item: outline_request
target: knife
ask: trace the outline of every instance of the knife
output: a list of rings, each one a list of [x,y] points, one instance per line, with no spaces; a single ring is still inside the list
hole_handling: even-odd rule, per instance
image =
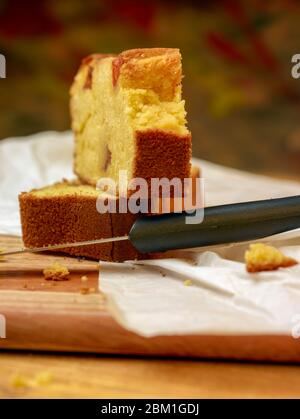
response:
[[[254,240],[295,229],[300,227],[300,195],[290,197],[264,200],[233,204],[209,207],[204,208],[204,220],[198,224],[186,224],[186,218],[192,215],[186,212],[152,216],[140,217],[134,222],[128,235],[120,237],[104,238],[86,241],[46,246],[35,248],[22,248],[17,250],[1,253],[1,257],[21,253],[33,253],[56,250],[71,247],[75,247],[127,240],[141,253],[151,253],[179,249],[183,249]]]

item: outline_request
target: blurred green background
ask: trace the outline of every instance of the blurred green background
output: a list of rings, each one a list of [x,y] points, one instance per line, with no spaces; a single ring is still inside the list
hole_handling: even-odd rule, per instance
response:
[[[291,77],[291,56],[300,52],[300,2],[289,0],[259,1],[226,0],[222,1],[197,1],[69,0],[60,1],[42,0],[0,0],[0,52],[7,57],[7,79],[0,79],[0,139],[12,136],[25,135],[44,130],[67,130],[70,125],[68,107],[68,90],[82,57],[93,52],[119,52],[129,48],[159,46],[180,48],[183,56],[184,88],[189,125],[193,135],[193,151],[195,156],[233,167],[289,178],[300,177],[300,81]]]

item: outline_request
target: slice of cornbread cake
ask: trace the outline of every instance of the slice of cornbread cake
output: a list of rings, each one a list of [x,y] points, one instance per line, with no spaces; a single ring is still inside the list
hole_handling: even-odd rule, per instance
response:
[[[64,181],[54,185],[20,194],[19,198],[23,240],[25,247],[40,247],[53,244],[59,244],[113,237],[115,229],[120,236],[127,235],[136,217],[131,214],[122,214],[98,213],[96,205],[100,192],[90,185],[83,185],[76,181],[70,182]],[[136,251],[129,241],[125,241],[121,246],[119,242],[67,248],[58,251],[72,255],[88,257],[94,259],[108,261],[123,261],[127,259],[135,259],[143,256]]]
[[[182,77],[181,56],[178,49],[160,48],[136,49],[123,52],[117,56],[96,54],[89,56],[83,60],[70,91],[71,98],[70,103],[72,126],[75,137],[75,156],[74,169],[79,179],[94,186],[99,178],[108,177],[118,183],[119,170],[127,170],[128,180],[137,177],[147,179],[165,177],[169,179],[176,177],[181,179],[189,177],[191,152],[191,135],[186,126],[186,113],[181,94],[181,81]]]
[[[101,215],[97,212],[96,205],[96,200],[99,193],[92,186],[81,185],[77,182],[71,182],[63,181],[63,182],[29,192],[20,194],[19,199],[23,241],[26,247],[36,247],[94,239],[111,237],[112,231],[109,212]],[[63,249],[64,253],[80,256],[84,256],[104,260],[111,260],[112,245],[108,243],[102,245]]]
[[[141,214],[121,213],[99,213],[97,209],[97,199],[105,199],[95,187],[83,184],[79,181],[64,181],[53,185],[19,194],[20,211],[24,246],[29,247],[40,247],[48,245],[69,243],[112,237],[123,236],[128,234],[134,222]],[[118,242],[67,248],[58,251],[77,256],[83,256],[98,260],[122,262],[126,260],[149,257],[149,255],[141,254],[127,240]],[[191,176],[194,181],[199,175],[199,169],[192,167]],[[171,202],[170,207],[172,212],[173,206]]]

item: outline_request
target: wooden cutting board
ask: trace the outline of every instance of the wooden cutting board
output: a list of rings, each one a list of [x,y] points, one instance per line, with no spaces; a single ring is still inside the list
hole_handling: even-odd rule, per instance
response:
[[[98,291],[99,264],[97,262],[47,254],[25,254],[11,256],[0,262],[0,314],[4,315],[6,320],[6,339],[0,339],[0,349],[11,349],[80,352],[151,356],[164,356],[268,361],[289,362],[300,362],[300,340],[287,336],[210,336],[206,335],[168,336],[145,338],[124,329],[115,322],[106,309],[105,299]],[[70,280],[61,282],[45,281],[41,270],[58,260],[70,269]],[[0,248],[11,249],[21,246],[21,239],[7,236],[0,236]],[[82,294],[82,287],[91,289],[89,294]],[[82,276],[88,276],[88,282],[81,282]]]

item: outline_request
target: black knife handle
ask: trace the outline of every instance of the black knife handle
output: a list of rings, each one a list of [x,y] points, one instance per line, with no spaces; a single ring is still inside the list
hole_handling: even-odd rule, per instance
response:
[[[235,242],[239,242],[257,239],[290,230],[300,227],[300,195],[290,197],[210,207],[204,209],[204,220],[198,224],[185,224],[187,213],[179,213],[142,217],[136,220],[129,233],[129,238],[134,247],[139,251],[145,253],[158,252],[176,249],[182,249]]]

